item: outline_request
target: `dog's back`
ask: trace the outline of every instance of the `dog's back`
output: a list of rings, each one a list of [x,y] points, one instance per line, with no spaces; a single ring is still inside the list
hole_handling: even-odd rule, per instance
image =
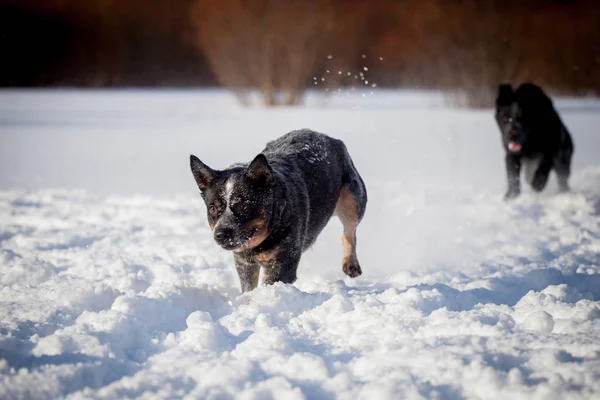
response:
[[[306,215],[307,219],[306,239],[303,248],[309,248],[335,211],[343,186],[347,188],[356,199],[358,223],[362,218],[365,211],[367,199],[366,189],[363,181],[355,168],[343,142],[320,133],[305,129],[293,131],[267,144],[263,152],[275,172],[280,178],[280,182],[284,182],[289,192],[307,200],[300,201],[296,216]]]
[[[515,92],[515,101],[520,109],[529,132],[528,139],[534,152],[558,152],[560,147],[571,141],[570,136],[566,128],[555,109],[552,101],[540,87],[531,83],[524,83]]]

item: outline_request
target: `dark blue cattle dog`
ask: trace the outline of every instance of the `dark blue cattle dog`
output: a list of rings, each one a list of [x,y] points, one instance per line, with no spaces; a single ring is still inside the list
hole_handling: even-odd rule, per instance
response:
[[[367,200],[366,188],[342,141],[308,130],[297,130],[289,133],[267,144],[264,150],[248,164],[236,164],[224,170],[212,170],[192,154],[190,158],[191,170],[207,207],[208,221],[216,242],[226,250],[232,250],[243,293],[258,287],[259,269],[263,268],[265,285],[276,282],[293,283],[297,278],[296,272],[302,253],[312,245],[333,214],[337,215],[343,224],[343,272],[353,278],[362,274],[356,253],[356,229],[365,212]]]
[[[530,83],[520,85],[516,91],[508,84],[500,85],[496,102],[496,119],[502,135],[503,144],[506,154],[505,158],[508,181],[508,190],[505,196],[506,200],[520,195],[520,176],[521,164],[524,163],[526,180],[537,193],[545,188],[552,167],[557,174],[560,191],[569,191],[568,181],[572,156],[574,148],[570,134],[554,108],[551,100],[540,87]]]

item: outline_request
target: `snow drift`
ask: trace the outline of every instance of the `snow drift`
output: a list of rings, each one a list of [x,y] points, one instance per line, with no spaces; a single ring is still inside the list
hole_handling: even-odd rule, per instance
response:
[[[324,105],[316,95],[304,109],[243,110],[222,92],[18,92],[0,92],[0,398],[119,398],[123,397],[192,398],[483,398],[595,398],[600,392],[600,139],[600,102],[572,100],[558,101],[558,108],[574,137],[576,149],[571,193],[557,195],[554,183],[541,196],[528,192],[509,205],[501,200],[505,187],[500,140],[490,112],[442,109],[435,94],[380,92],[365,96],[341,96]],[[340,223],[333,220],[301,262],[298,281],[294,286],[278,284],[241,295],[230,255],[213,244],[186,160],[193,151],[217,167],[252,158],[270,138],[303,126],[343,138],[367,184],[370,197],[367,213],[358,231],[358,250],[365,275],[352,281],[341,273]]]

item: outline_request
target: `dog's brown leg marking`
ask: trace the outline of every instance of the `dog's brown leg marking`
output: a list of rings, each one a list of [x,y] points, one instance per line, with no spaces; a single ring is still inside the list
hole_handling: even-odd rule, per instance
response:
[[[267,267],[271,265],[275,260],[275,258],[278,252],[277,249],[273,249],[265,251],[264,251],[260,253],[255,256],[256,261],[264,267]]]
[[[335,214],[340,220],[343,226],[342,244],[343,248],[343,256],[342,267],[345,274],[353,278],[360,276],[362,272],[356,253],[356,229],[358,225],[358,211],[356,198],[354,196],[346,186],[343,186],[335,210]]]
[[[269,276],[276,264],[276,257],[279,251],[278,247],[273,249],[267,250],[255,255],[255,259],[262,268],[265,273],[263,277],[263,284],[271,284],[275,282],[269,282]]]

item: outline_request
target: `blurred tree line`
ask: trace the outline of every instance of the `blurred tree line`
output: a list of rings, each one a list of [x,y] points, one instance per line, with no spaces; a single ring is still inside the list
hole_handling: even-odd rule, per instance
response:
[[[488,106],[498,83],[533,81],[555,92],[574,94],[600,93],[600,1],[593,0],[195,0],[0,0],[0,47],[3,53],[0,68],[0,86],[75,86],[82,87],[163,86],[176,87],[222,85],[232,89],[242,102],[248,102],[248,93],[257,88],[265,104],[297,104],[308,87],[333,90],[342,86],[370,87],[374,86],[443,89],[458,102],[473,106]]]

